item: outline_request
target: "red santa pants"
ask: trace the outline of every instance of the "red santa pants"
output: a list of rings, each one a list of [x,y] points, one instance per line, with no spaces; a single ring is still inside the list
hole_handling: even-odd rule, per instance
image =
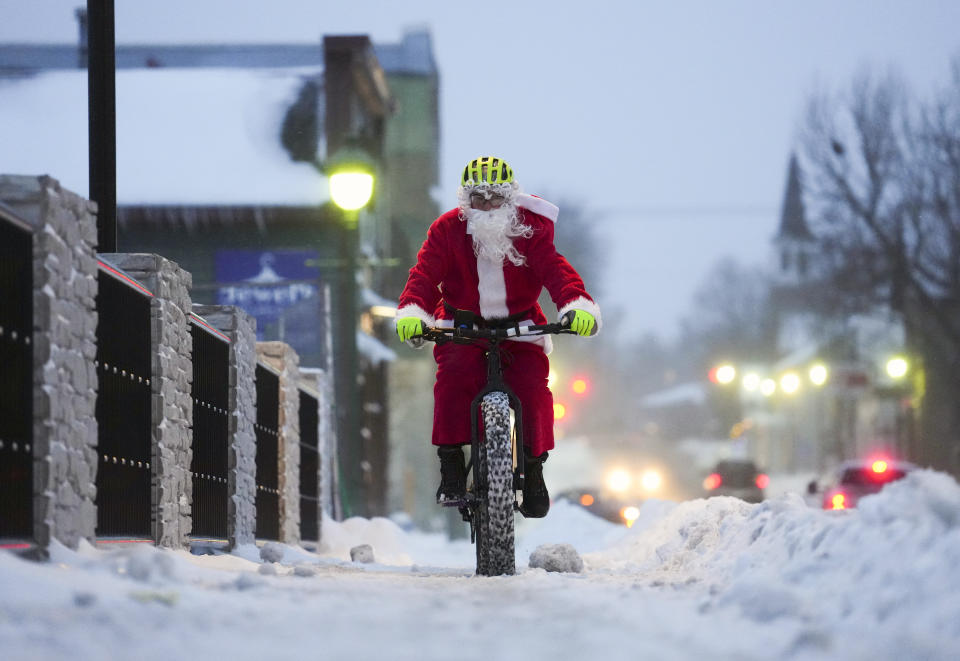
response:
[[[437,377],[434,389],[435,400],[432,444],[437,445],[460,445],[470,443],[470,403],[486,383],[486,364],[483,347],[447,343],[434,347],[434,354],[437,364]],[[536,343],[509,341],[502,344],[503,375],[506,382],[521,401],[523,416],[523,441],[535,457],[554,448],[553,423],[553,399],[547,384],[549,361],[542,348]]]

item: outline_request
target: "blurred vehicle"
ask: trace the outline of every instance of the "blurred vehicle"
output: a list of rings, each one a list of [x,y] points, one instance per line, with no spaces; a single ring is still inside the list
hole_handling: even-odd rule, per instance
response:
[[[555,496],[555,500],[566,500],[581,507],[594,515],[614,523],[626,525],[630,527],[639,515],[639,503],[601,490],[589,488],[581,488],[563,491]]]
[[[823,492],[822,507],[827,510],[842,510],[856,507],[858,501],[864,496],[880,492],[887,484],[903,478],[906,474],[918,467],[908,462],[882,458],[853,460],[842,463],[835,472],[835,477]],[[820,491],[818,482],[813,480],[808,487],[808,493],[814,495]]]
[[[631,527],[639,516],[642,503],[651,498],[666,499],[673,497],[676,490],[673,484],[672,476],[662,461],[620,453],[616,456],[609,456],[600,465],[600,471],[591,475],[583,484],[589,484],[560,491],[554,497],[555,501],[564,499],[605,520]]]
[[[764,491],[769,483],[769,477],[760,471],[752,460],[744,459],[726,459],[718,462],[710,473],[703,481],[704,495],[708,497],[717,496],[732,496],[751,503],[760,503],[764,498]]]

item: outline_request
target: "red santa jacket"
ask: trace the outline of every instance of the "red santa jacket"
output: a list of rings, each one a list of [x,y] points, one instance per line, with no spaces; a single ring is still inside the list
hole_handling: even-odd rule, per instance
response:
[[[517,201],[522,222],[533,229],[532,237],[514,237],[514,245],[527,261],[519,267],[505,258],[500,265],[488,259],[478,260],[474,253],[472,236],[467,232],[467,222],[459,217],[459,209],[453,209],[443,214],[432,224],[400,298],[397,318],[413,316],[421,319],[429,325],[451,325],[453,314],[446,307],[470,311],[487,319],[500,319],[524,313],[521,325],[546,323],[547,319],[537,301],[544,286],[558,308],[559,318],[570,309],[582,309],[594,315],[599,328],[601,321],[599,308],[586,291],[581,277],[554,246],[554,227],[559,209],[542,198],[519,194]],[[516,339],[539,342],[548,354],[552,347],[549,336],[518,338]]]

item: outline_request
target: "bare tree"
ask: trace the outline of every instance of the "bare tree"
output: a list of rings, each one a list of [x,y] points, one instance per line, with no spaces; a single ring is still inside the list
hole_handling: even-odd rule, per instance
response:
[[[604,250],[595,228],[601,223],[596,214],[578,201],[560,198],[557,203],[560,208],[560,217],[555,226],[555,244],[557,248],[579,272],[592,295],[598,298],[602,296],[601,285],[601,275]]]
[[[863,71],[844,94],[818,93],[810,103],[802,144],[809,188],[814,204],[811,218],[827,261],[827,275],[837,300],[843,301],[841,312],[888,309],[903,319],[914,349],[925,357],[929,386],[937,384],[951,401],[960,394],[960,191],[960,57],[953,62],[951,81],[929,102],[916,101],[896,76]],[[957,446],[960,435],[960,417],[950,412],[948,424],[940,424],[934,444]],[[952,456],[941,448],[927,453],[927,458],[942,467],[956,469]]]
[[[694,295],[693,310],[682,321],[682,346],[697,347],[704,353],[698,357],[702,368],[707,362],[716,361],[720,356],[739,361],[759,361],[771,358],[773,318],[768,303],[770,288],[768,275],[760,268],[743,266],[729,257],[715,264]]]

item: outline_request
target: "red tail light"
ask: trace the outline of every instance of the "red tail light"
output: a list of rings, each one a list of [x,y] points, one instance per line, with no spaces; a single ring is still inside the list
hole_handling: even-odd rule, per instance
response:
[[[825,504],[825,509],[840,510],[847,509],[848,505],[848,500],[846,495],[842,492],[835,492],[829,496],[829,500]]]
[[[889,467],[887,461],[883,460],[877,460],[872,462],[871,466],[872,472],[880,474],[885,473]]]
[[[760,489],[765,489],[769,484],[770,479],[768,475],[760,473],[756,476],[755,481],[756,486]]]
[[[718,473],[713,473],[704,478],[703,485],[706,490],[713,490],[721,486],[722,482],[722,478]]]

